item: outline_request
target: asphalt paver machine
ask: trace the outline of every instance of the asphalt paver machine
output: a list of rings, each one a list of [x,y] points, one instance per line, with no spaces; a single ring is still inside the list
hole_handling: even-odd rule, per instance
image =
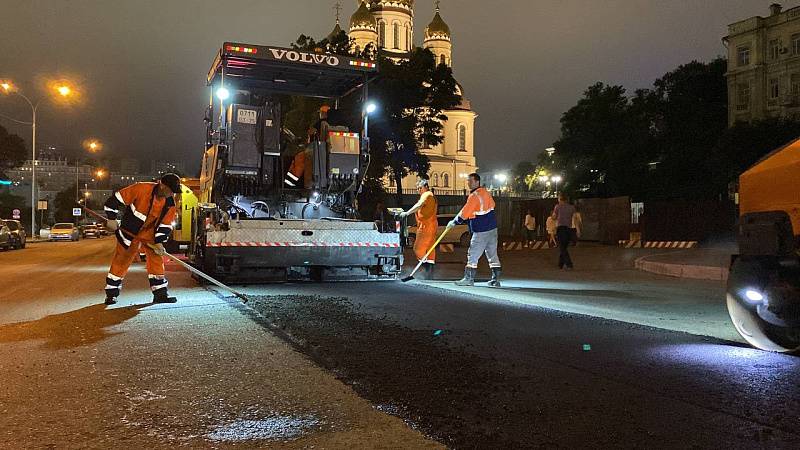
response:
[[[358,219],[357,200],[369,162],[369,143],[364,115],[357,130],[339,126],[331,119],[329,138],[301,144],[307,158],[305,177],[289,186],[284,179],[293,157],[287,150],[287,132],[283,126],[285,114],[281,109],[281,96],[297,96],[324,99],[335,108],[344,97],[355,95],[363,111],[370,81],[377,77],[376,62],[337,55],[284,48],[228,42],[219,51],[206,78],[211,100],[206,117],[207,127],[206,149],[202,161],[199,201],[193,211],[193,238],[189,251],[190,262],[205,272],[223,280],[246,283],[297,280],[359,280],[396,279],[403,264],[399,233],[379,229],[375,223]]]
[[[800,352],[800,138],[768,155],[740,176],[740,195],[739,254],[734,256],[728,281],[727,304],[731,319],[740,335],[752,345],[761,349],[780,352]]]

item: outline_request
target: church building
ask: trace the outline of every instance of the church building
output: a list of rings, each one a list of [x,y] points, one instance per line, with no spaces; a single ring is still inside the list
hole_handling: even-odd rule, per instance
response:
[[[434,147],[421,148],[421,152],[429,158],[431,167],[429,173],[430,185],[441,194],[462,192],[466,185],[467,174],[477,171],[476,160],[474,154],[474,126],[477,115],[464,95],[463,89],[459,83],[457,87],[462,98],[462,103],[452,110],[443,111],[448,119],[443,125],[444,142]],[[351,18],[348,35],[360,50],[371,44],[376,47],[389,57],[401,61],[414,48],[414,0],[359,0],[357,9]],[[432,20],[424,30],[423,47],[432,51],[439,63],[453,68],[452,47],[452,35],[449,27],[442,18],[438,0]],[[413,190],[418,177],[413,175],[403,179],[403,188]],[[390,192],[396,189],[394,177],[386,177],[385,184]]]

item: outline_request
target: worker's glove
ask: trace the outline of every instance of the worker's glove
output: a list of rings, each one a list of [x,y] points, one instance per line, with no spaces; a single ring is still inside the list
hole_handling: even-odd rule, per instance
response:
[[[115,220],[110,219],[106,221],[106,228],[112,232],[116,232],[119,227],[119,223]]]
[[[153,251],[156,255],[160,256],[164,256],[166,253],[166,251],[163,245],[164,244],[157,243],[159,244],[148,244],[148,245]]]
[[[453,228],[458,224],[455,218],[449,222],[448,223],[446,227],[448,230]]]

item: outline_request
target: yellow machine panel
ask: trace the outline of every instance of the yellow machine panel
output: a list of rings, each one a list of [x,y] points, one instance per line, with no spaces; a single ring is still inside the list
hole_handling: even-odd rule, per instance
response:
[[[771,211],[785,211],[790,217],[795,235],[800,235],[800,139],[799,139],[775,151],[763,159],[740,176],[740,211],[742,215],[749,213]]]

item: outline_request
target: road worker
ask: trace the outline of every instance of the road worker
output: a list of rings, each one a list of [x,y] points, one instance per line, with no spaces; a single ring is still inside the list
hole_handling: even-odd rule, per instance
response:
[[[432,279],[435,266],[436,253],[434,249],[426,258],[426,255],[436,241],[438,225],[437,215],[438,209],[438,203],[433,193],[430,189],[428,179],[421,179],[417,184],[417,188],[420,194],[420,198],[418,202],[407,211],[402,212],[400,215],[401,219],[415,213],[417,226],[417,230],[413,248],[416,256],[420,262],[424,260],[420,273],[424,279]]]
[[[497,222],[495,212],[495,202],[488,190],[481,186],[481,177],[476,173],[471,173],[467,180],[470,191],[466,204],[454,219],[448,223],[448,228],[465,223],[469,223],[469,228],[472,235],[468,251],[464,277],[455,284],[459,286],[473,286],[480,256],[485,253],[491,270],[491,278],[488,283],[488,287],[500,287],[501,264],[497,253],[498,237]]]
[[[329,134],[328,113],[331,107],[324,105],[319,108],[319,119],[309,128],[306,148],[295,155],[288,171],[285,176],[284,183],[285,187],[295,189],[310,188],[312,183],[312,143],[321,142],[327,143],[329,139]]]
[[[119,295],[123,280],[131,264],[141,249],[145,251],[147,272],[154,303],[175,303],[177,299],[168,295],[163,256],[166,252],[162,243],[167,241],[172,230],[176,214],[174,195],[180,192],[180,178],[173,173],[163,175],[159,182],[143,182],[134,184],[119,190],[106,201],[104,209],[108,218],[107,228],[115,233],[117,243],[110,270],[106,279],[106,305],[114,305]]]

